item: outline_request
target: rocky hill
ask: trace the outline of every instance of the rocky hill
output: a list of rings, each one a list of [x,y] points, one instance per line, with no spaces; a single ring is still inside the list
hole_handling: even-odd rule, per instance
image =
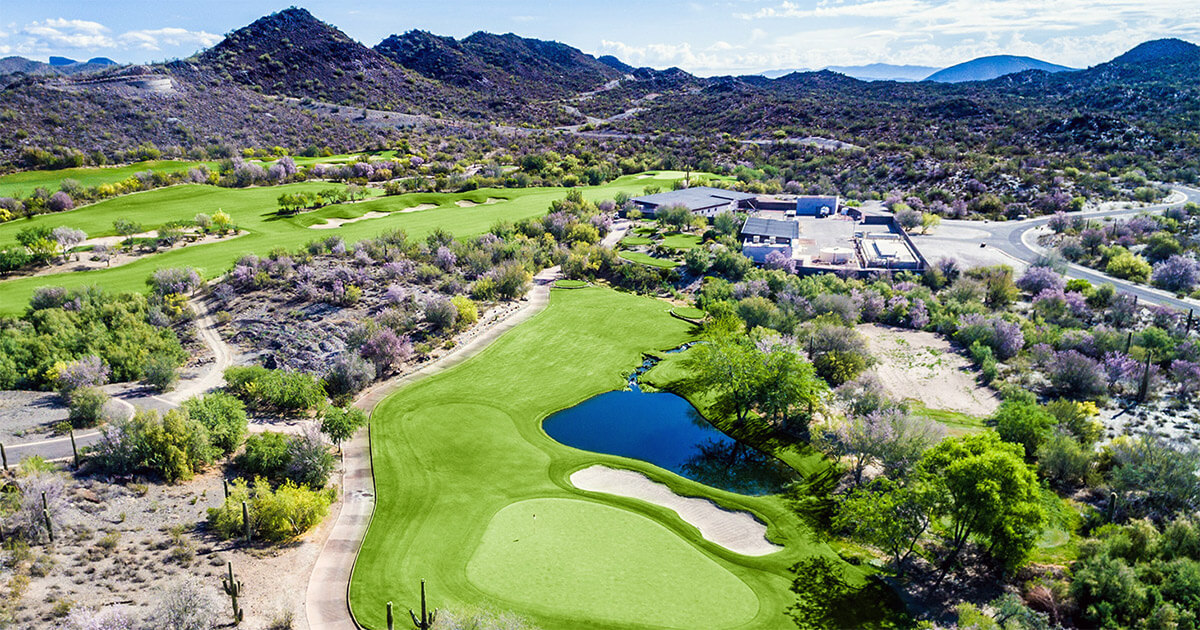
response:
[[[601,87],[604,83],[622,75],[620,71],[575,48],[556,42],[525,38],[510,34],[500,35],[478,32],[460,41],[450,37],[440,37],[424,31],[414,30],[401,35],[392,35],[376,46],[375,50],[399,64],[433,80],[444,82],[491,96],[497,95],[532,100],[564,97]]]

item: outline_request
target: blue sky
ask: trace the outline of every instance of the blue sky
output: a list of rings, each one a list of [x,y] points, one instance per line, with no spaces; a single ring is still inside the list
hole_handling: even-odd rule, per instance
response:
[[[754,72],[783,68],[812,68],[877,62],[945,66],[988,54],[1023,54],[1066,65],[1084,67],[1102,62],[1149,38],[1174,37],[1200,43],[1200,10],[1195,0],[737,0],[698,2],[629,0],[516,2],[511,0],[412,2],[314,0],[296,3],[370,47],[388,35],[416,28],[461,37],[480,29],[562,41],[594,54],[613,54],[634,65],[677,66],[701,75]],[[53,54],[77,58],[107,56],[121,62],[146,62],[186,56],[219,41],[222,35],[288,4],[242,0],[75,0],[0,0],[0,56],[19,55],[42,60]]]

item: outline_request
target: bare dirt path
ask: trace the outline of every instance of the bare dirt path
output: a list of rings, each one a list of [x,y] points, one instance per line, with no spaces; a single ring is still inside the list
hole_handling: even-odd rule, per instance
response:
[[[374,489],[371,467],[368,431],[359,433],[343,447],[343,500],[329,537],[320,553],[309,579],[306,600],[307,619],[310,630],[355,630],[359,628],[350,613],[348,601],[348,588],[356,556],[370,521],[374,506]],[[501,335],[544,309],[549,303],[551,287],[560,274],[558,266],[543,270],[534,277],[534,286],[519,307],[485,331],[450,352],[418,369],[377,384],[363,392],[353,405],[369,413],[385,398],[402,387],[446,370],[463,362],[482,351]]]

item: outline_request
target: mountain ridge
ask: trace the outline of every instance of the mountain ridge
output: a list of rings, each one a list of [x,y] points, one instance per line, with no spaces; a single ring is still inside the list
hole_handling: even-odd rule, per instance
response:
[[[988,81],[1005,75],[1032,70],[1038,70],[1051,73],[1076,70],[1075,68],[1054,64],[1030,57],[1011,55],[991,55],[977,58],[942,69],[927,76],[924,80],[933,82],[954,83],[973,81]]]

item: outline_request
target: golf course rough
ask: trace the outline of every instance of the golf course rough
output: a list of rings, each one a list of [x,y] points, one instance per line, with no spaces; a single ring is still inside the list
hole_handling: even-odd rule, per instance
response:
[[[539,426],[546,415],[624,385],[623,376],[639,364],[644,352],[673,348],[690,339],[694,326],[667,314],[670,306],[658,300],[596,287],[554,292],[547,309],[507,333],[471,360],[406,387],[383,401],[372,414],[371,446],[377,505],[356,563],[350,587],[350,605],[359,624],[382,630],[387,602],[416,603],[420,579],[427,580],[432,605],[444,608],[483,606],[512,611],[547,629],[608,628],[786,628],[792,625],[785,612],[792,603],[789,569],[800,558],[818,554],[837,559],[830,547],[814,540],[780,497],[746,497],[709,488],[639,461],[577,450],[551,440]],[[594,463],[636,470],[684,495],[708,498],[730,509],[749,510],[768,525],[768,536],[784,550],[764,557],[742,556],[709,542],[671,510],[631,498],[579,491],[569,483],[569,474]],[[848,578],[858,583],[863,576],[846,564]]]

